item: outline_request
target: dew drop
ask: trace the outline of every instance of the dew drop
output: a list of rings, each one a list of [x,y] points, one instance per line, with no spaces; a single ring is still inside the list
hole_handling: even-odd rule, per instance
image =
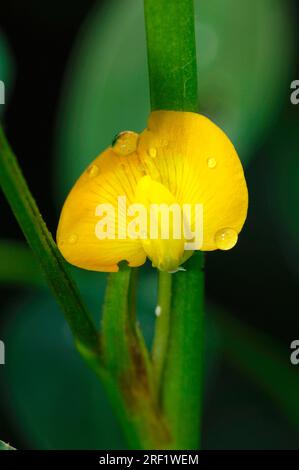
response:
[[[120,156],[126,156],[136,151],[138,140],[139,135],[136,133],[132,131],[124,131],[120,133],[113,139],[112,146],[112,148],[113,152]]]
[[[93,165],[88,168],[87,172],[89,176],[90,177],[94,177],[98,174],[99,170],[99,168],[95,165]]]
[[[157,149],[153,147],[151,148],[150,148],[148,152],[150,157],[153,158],[155,158],[157,154]]]
[[[218,249],[223,250],[229,250],[235,246],[237,242],[238,238],[238,234],[237,233],[234,229],[230,228],[224,228],[216,232],[215,238],[215,242]]]
[[[217,162],[215,158],[212,157],[207,159],[207,164],[210,169],[214,169],[217,165]]]
[[[75,234],[71,234],[68,239],[68,243],[71,244],[75,244],[77,242],[78,238],[79,237]]]

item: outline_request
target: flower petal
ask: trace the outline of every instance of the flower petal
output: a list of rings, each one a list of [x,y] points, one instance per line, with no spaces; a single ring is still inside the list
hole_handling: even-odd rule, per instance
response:
[[[201,249],[205,250],[225,249],[225,245],[231,247],[232,233],[239,234],[246,218],[248,205],[248,194],[242,166],[233,145],[223,131],[207,118],[196,113],[169,111],[156,111],[151,114],[147,128],[140,136],[138,147],[138,153],[147,173],[156,181],[167,187],[179,204],[203,205],[203,243]],[[227,233],[230,233],[229,243],[224,243]]]
[[[64,257],[71,263],[81,268],[98,271],[118,271],[118,263],[123,260],[127,260],[130,266],[140,266],[145,262],[146,256],[140,240],[128,238],[124,229],[126,225],[124,215],[127,207],[123,206],[118,213],[118,197],[125,197],[128,205],[134,202],[136,184],[143,174],[139,168],[139,159],[135,151],[128,155],[120,155],[109,148],[98,157],[81,176],[66,199],[60,218],[57,234],[57,240],[58,246]],[[114,208],[114,222],[110,211],[105,217],[107,221],[105,232],[112,238],[99,239],[97,229],[100,219],[99,214],[107,204],[109,209]],[[119,239],[119,232],[123,238]]]
[[[145,215],[147,219],[146,224],[146,236],[142,240],[143,247],[147,255],[151,260],[153,266],[163,271],[170,271],[174,270],[181,264],[184,253],[184,246],[185,242],[182,231],[182,211],[180,206],[175,200],[173,196],[167,188],[158,182],[153,181],[151,177],[147,175],[141,178],[138,183],[136,191],[136,199],[147,211]]]

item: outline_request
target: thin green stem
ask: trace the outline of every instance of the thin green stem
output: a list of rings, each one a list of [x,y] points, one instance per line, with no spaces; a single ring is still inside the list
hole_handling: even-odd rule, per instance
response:
[[[134,274],[132,280],[132,269],[122,263],[118,273],[109,274],[103,311],[102,328],[102,339],[103,355],[106,374],[101,375],[113,405],[121,423],[128,442],[131,448],[138,449],[151,449],[169,446],[170,436],[167,426],[161,414],[154,392],[154,384],[151,364],[147,349],[132,310],[135,301],[132,297],[134,293]]]
[[[157,386],[157,393],[160,394],[160,387],[165,361],[165,357],[167,350],[169,331],[171,292],[171,274],[159,271],[158,276],[158,300],[156,310],[156,314],[157,318],[153,343],[152,352],[153,369]]]
[[[162,382],[162,408],[170,426],[173,440],[173,449],[198,449],[200,441],[202,386],[204,291],[203,253],[195,253],[186,263],[186,272],[179,272],[173,275],[171,310],[171,317],[167,350]],[[193,0],[181,0],[177,2],[170,0],[144,0],[147,37],[151,100],[152,110],[198,111],[197,75]]]
[[[137,296],[138,274],[138,269],[136,268],[131,268],[131,275],[129,291],[129,316],[131,323],[132,329],[136,323],[137,301]]]
[[[26,183],[16,158],[11,149],[3,131],[0,126],[0,183],[9,204],[29,244],[37,258],[48,282],[63,312],[73,334],[77,347],[92,367],[98,367],[99,359],[99,340],[97,331],[84,305],[77,288],[69,273],[67,265],[60,253],[43,219]]]
[[[130,366],[130,343],[131,323],[129,319],[128,304],[129,291],[130,287],[131,270],[126,266],[120,266],[118,273],[108,275],[108,280],[105,295],[102,320],[102,343],[104,362],[112,373],[116,375],[124,374]]]

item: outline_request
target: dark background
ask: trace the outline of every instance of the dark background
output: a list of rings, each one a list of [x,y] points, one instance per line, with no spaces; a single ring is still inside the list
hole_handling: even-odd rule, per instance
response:
[[[298,279],[299,245],[296,229],[299,218],[297,200],[299,189],[299,182],[296,178],[296,169],[299,165],[299,142],[298,138],[299,108],[290,104],[289,85],[278,90],[282,97],[280,106],[268,127],[257,140],[251,150],[250,163],[245,167],[250,196],[250,207],[245,229],[236,248],[228,253],[210,253],[206,260],[206,287],[209,309],[224,310],[255,333],[265,335],[273,341],[287,370],[294,378],[294,382],[286,383],[283,401],[287,402],[291,387],[293,392],[299,378],[299,366],[290,366],[290,342],[299,337],[298,308]],[[32,191],[51,231],[55,234],[59,213],[54,194],[55,189],[55,134],[57,130],[57,115],[67,63],[78,32],[87,14],[96,2],[92,0],[62,1],[55,0],[42,2],[31,0],[26,1],[2,1],[0,27],[7,39],[14,62],[14,82],[10,88],[4,118],[4,126]],[[209,373],[213,377],[207,391],[204,426],[205,434],[210,438],[204,438],[205,447],[212,448],[299,448],[299,423],[294,423],[277,397],[271,398],[262,378],[256,379],[254,371],[234,365],[239,362],[238,351],[232,361],[224,346],[223,354],[218,352],[216,362]],[[25,415],[19,412],[21,404],[15,410],[9,387],[18,387],[13,378],[13,372],[9,372],[9,379],[4,373],[0,376],[3,395],[0,405],[0,438],[19,448],[55,448],[51,441],[40,443],[35,434],[28,434],[20,421],[25,420],[30,427],[31,412],[24,404]],[[30,299],[36,295],[33,287],[1,282],[0,325],[4,329],[11,320],[10,315],[19,299]],[[23,241],[23,237],[2,194],[0,194],[1,219],[0,238]],[[294,36],[294,53],[288,83],[299,78],[298,55],[299,45],[298,38]],[[291,13],[289,19],[294,31],[298,32],[298,8],[296,2],[289,2]],[[113,431],[114,447],[121,446],[117,431]],[[286,380],[277,367],[277,378],[270,383]],[[80,445],[70,439],[64,446],[74,447]],[[212,348],[214,343],[214,334],[210,332]],[[69,419],[61,412],[61,421]],[[105,445],[99,438],[99,448]],[[262,345],[264,336],[258,336]],[[19,389],[18,400],[23,395]],[[271,375],[275,377],[275,365]],[[107,425],[103,424],[103,435]]]
[[[85,16],[95,1],[89,0],[39,2],[35,0],[24,2],[13,0],[1,3],[1,28],[6,35],[14,57],[16,72],[14,87],[6,109],[4,125],[8,137],[17,155],[32,192],[38,201],[41,212],[47,214],[46,219],[50,230],[55,233],[57,222],[57,212],[54,206],[52,195],[53,135],[61,84],[67,60],[75,37]],[[1,218],[1,237],[23,240],[22,234],[1,192],[0,196]],[[16,435],[3,408],[0,415],[0,428],[3,436],[7,436],[5,440],[20,446],[24,445],[21,438]],[[19,295],[19,289],[1,287],[1,310],[5,312],[5,305],[13,297]],[[41,179],[40,168],[44,175]],[[0,321],[4,320],[2,313]]]

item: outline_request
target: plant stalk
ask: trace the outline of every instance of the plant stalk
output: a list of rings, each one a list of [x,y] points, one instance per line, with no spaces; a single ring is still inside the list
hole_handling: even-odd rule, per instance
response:
[[[100,353],[98,333],[84,305],[76,285],[72,279],[67,265],[60,253],[40,213],[36,203],[31,194],[15,156],[7,140],[2,128],[0,126],[0,184],[8,202],[30,246],[37,258],[49,285],[61,308],[72,332],[78,349],[92,368],[100,368]]]
[[[137,449],[151,449],[168,448],[170,441],[170,434],[166,422],[163,417],[154,392],[154,383],[152,371],[152,365],[140,330],[136,322],[134,307],[135,299],[131,299],[135,288],[131,285],[136,281],[132,275],[133,270],[122,263],[119,268],[119,272],[109,275],[103,310],[102,327],[102,336],[103,358],[106,373],[101,376],[113,406],[118,416],[130,448]]]
[[[165,363],[165,357],[167,352],[167,348],[169,336],[170,310],[171,306],[171,293],[172,275],[169,273],[160,271],[158,274],[158,300],[156,310],[156,317],[157,315],[152,351],[152,358],[157,390],[157,395],[159,398],[161,391],[161,383],[163,375]]]
[[[173,274],[171,309],[167,348],[161,386],[161,401],[162,409],[169,424],[173,440],[172,445],[174,449],[198,449],[200,444],[202,385],[203,343],[204,292],[203,256],[202,252],[197,252],[185,263],[186,271]],[[181,0],[177,2],[170,0],[144,0],[150,82],[151,106],[152,110],[198,111],[197,69],[196,60],[195,33],[193,0]],[[156,336],[161,326],[158,320]]]

